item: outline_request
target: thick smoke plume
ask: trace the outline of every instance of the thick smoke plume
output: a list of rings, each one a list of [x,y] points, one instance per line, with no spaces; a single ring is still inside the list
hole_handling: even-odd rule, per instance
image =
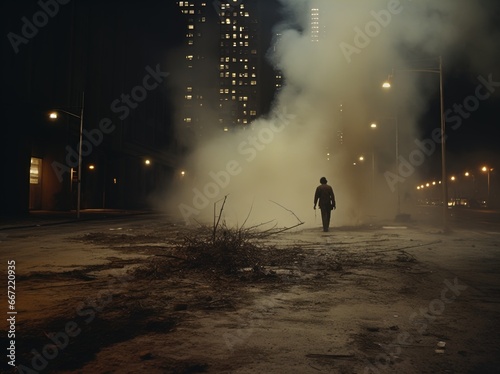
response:
[[[479,37],[488,34],[485,18],[487,2],[473,2],[466,0],[370,0],[363,1],[341,0],[280,0],[284,19],[275,29],[276,37],[267,57],[284,77],[284,86],[276,95],[272,111],[245,130],[223,133],[204,139],[183,164],[184,175],[179,174],[168,195],[168,209],[172,214],[189,222],[210,222],[219,211],[222,198],[228,194],[224,215],[228,222],[242,225],[249,215],[249,225],[274,220],[280,227],[296,224],[296,217],[282,207],[292,210],[308,226],[320,226],[320,216],[316,218],[313,208],[313,194],[321,176],[325,176],[334,189],[338,208],[332,215],[332,226],[359,224],[374,219],[394,218],[399,194],[402,211],[410,211],[415,202],[414,187],[419,167],[405,171],[405,177],[391,182],[387,173],[396,173],[395,128],[397,117],[399,132],[399,154],[406,159],[419,138],[417,123],[430,108],[429,97],[436,97],[439,89],[438,75],[404,71],[438,66],[438,56],[442,56],[445,66],[460,61],[474,67],[484,66],[483,53],[495,36]],[[392,73],[392,92],[384,92],[380,85]],[[318,21],[311,18],[311,9],[318,9]],[[375,120],[377,124],[376,131],[369,127]],[[438,128],[440,117],[432,118]]]

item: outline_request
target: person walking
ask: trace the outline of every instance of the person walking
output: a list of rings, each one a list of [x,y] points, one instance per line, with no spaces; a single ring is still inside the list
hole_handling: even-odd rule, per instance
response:
[[[327,184],[327,180],[324,176],[320,180],[320,185],[316,189],[314,197],[314,210],[319,203],[319,207],[321,211],[322,222],[323,226],[323,231],[328,233],[329,229],[331,215],[331,211],[336,208],[336,204],[334,192],[331,186]]]

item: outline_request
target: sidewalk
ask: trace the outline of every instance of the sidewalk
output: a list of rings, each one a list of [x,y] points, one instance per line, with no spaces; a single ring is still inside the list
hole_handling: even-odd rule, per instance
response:
[[[42,226],[48,226],[83,221],[104,219],[112,217],[121,217],[135,215],[149,214],[153,211],[143,210],[132,210],[110,209],[86,209],[80,211],[80,218],[77,218],[76,211],[31,211],[24,216],[11,217],[0,216],[0,230],[6,230]]]

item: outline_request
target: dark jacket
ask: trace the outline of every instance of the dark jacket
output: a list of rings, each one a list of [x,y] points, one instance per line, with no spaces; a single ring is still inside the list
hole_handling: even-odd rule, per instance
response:
[[[317,187],[314,198],[314,205],[316,206],[319,199],[319,207],[322,209],[332,209],[336,207],[335,196],[332,187],[327,184],[322,184]]]

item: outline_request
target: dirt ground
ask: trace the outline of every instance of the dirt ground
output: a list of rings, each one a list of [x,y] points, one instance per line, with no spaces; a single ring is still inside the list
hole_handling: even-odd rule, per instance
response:
[[[18,275],[16,362],[20,373],[367,373],[500,373],[500,274],[499,235],[495,233],[456,232],[445,235],[431,228],[388,227],[336,228],[325,234],[318,229],[298,229],[266,237],[237,238],[226,247],[210,250],[210,232],[163,221],[103,229],[93,228],[84,233],[64,235],[63,245],[83,258],[77,266],[62,255],[42,265],[32,264]],[[3,360],[2,372],[15,373]],[[39,244],[41,250],[50,245],[41,238]],[[8,347],[8,340],[2,331],[2,345]],[[22,259],[29,264],[29,255]]]

